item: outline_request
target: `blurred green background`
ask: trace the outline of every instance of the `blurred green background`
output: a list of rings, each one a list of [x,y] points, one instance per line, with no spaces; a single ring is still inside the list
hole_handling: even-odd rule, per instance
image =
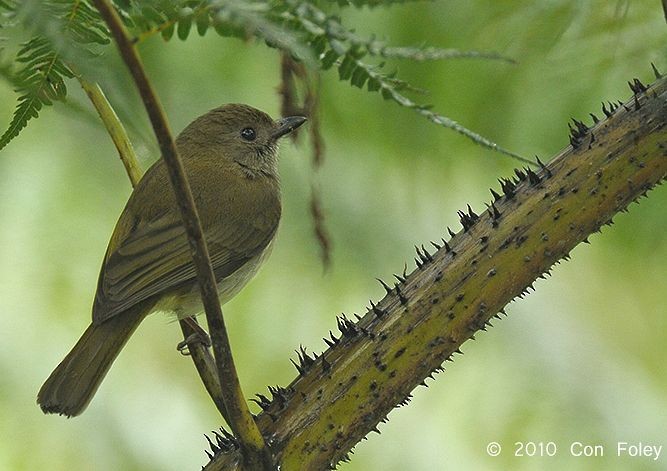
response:
[[[667,470],[667,321],[665,299],[667,284],[667,189],[663,185],[585,245],[574,250],[571,262],[556,266],[550,279],[536,283],[537,292],[508,307],[509,317],[462,348],[466,352],[425,388],[418,388],[410,405],[390,413],[390,421],[356,448],[352,461],[341,470]],[[98,270],[111,231],[131,188],[110,139],[96,120],[62,105],[46,110],[0,156],[0,470],[195,470],[205,463],[203,434],[222,425],[189,360],[177,354],[178,326],[157,315],[146,320],[124,350],[85,414],[73,420],[43,415],[35,403],[36,390],[88,325]],[[384,295],[375,277],[388,278],[413,257],[413,245],[442,237],[447,225],[459,229],[455,212],[469,203],[479,213],[498,177],[510,175],[514,163],[373,94],[348,87],[331,71],[322,80],[322,131],[326,140],[326,161],[318,177],[333,247],[333,267],[324,275],[308,209],[312,172],[307,145],[282,144],[284,215],[274,254],[254,281],[224,308],[244,390],[249,397],[273,384],[287,385],[296,374],[288,359],[300,343],[317,353],[325,347],[320,338],[335,326],[336,313],[362,312],[369,299]],[[628,99],[627,79],[652,80],[650,62],[667,71],[667,28],[659,1],[449,0],[345,11],[344,19],[361,33],[374,32],[397,45],[427,44],[435,46],[499,51],[518,60],[517,66],[495,61],[465,60],[417,64],[396,61],[400,76],[431,93],[416,99],[435,104],[435,109],[516,152],[548,159],[567,144],[567,119],[599,112],[601,100]],[[140,48],[175,131],[209,109],[225,102],[246,102],[278,116],[279,55],[261,44],[194,34],[185,42],[151,39]],[[131,130],[145,167],[158,155],[143,109],[111,47],[99,80]],[[617,441],[664,446],[661,459],[616,457]],[[556,457],[514,457],[515,442],[556,442]],[[571,457],[568,448],[573,441],[605,446],[605,457]],[[0,122],[8,124],[16,101],[10,86],[0,85]],[[91,110],[75,82],[70,83],[71,100]],[[504,446],[500,457],[488,457],[485,446],[492,440]]]

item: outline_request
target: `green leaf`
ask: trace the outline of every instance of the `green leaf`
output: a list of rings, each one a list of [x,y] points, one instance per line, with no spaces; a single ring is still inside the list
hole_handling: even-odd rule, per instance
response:
[[[346,80],[350,78],[356,66],[355,60],[349,55],[345,55],[342,62],[338,68],[339,76],[340,80]]]
[[[364,85],[369,76],[366,70],[362,67],[357,67],[354,71],[351,78],[351,84],[359,88],[363,88]]]
[[[337,53],[330,49],[325,54],[320,61],[320,65],[323,70],[327,70],[328,69],[335,63],[339,56]]]
[[[193,12],[192,8],[186,7],[188,8],[183,8],[179,14],[180,18],[178,22],[177,33],[179,39],[184,40],[188,37],[192,24],[193,16]]]
[[[327,40],[325,36],[319,36],[316,40],[311,43],[311,47],[313,50],[316,56],[319,57],[323,54],[327,47]]]
[[[210,18],[208,12],[204,11],[197,14],[196,19],[196,23],[197,31],[200,36],[204,36],[206,33],[210,25]]]
[[[146,6],[141,9],[142,18],[146,20],[148,24],[152,24],[157,25],[162,24],[167,18],[161,13],[152,6]]]
[[[166,41],[170,40],[172,38],[175,31],[175,27],[173,23],[172,23],[162,30],[161,33],[162,38]]]

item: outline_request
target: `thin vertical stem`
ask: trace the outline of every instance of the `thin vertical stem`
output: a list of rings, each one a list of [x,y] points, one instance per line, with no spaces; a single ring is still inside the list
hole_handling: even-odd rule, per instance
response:
[[[229,424],[241,447],[245,467],[254,470],[270,470],[274,468],[271,455],[249,409],[242,393],[232,356],[228,337],[217,292],[217,287],[205,239],[192,194],[165,115],[158,98],[147,76],[138,54],[118,14],[108,0],[94,0],[95,5],[112,33],[121,55],[138,89],[157,138],[163,159],[167,168],[191,247],[199,285],[209,328],[226,410],[229,416]]]
[[[94,106],[114,143],[133,187],[137,185],[143,173],[139,164],[133,147],[125,129],[105,95],[99,84],[90,82],[83,77],[79,75],[78,80]],[[229,421],[222,397],[220,382],[217,373],[215,361],[208,348],[200,342],[188,342],[188,349],[193,362],[205,388],[221,414],[228,423]],[[178,320],[186,342],[195,331],[184,320]]]

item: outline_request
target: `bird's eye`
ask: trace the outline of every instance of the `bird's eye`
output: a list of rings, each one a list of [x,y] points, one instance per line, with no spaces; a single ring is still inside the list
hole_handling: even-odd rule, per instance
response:
[[[244,140],[248,141],[252,141],[256,139],[256,133],[254,129],[249,127],[248,128],[244,128],[241,132],[241,136]]]

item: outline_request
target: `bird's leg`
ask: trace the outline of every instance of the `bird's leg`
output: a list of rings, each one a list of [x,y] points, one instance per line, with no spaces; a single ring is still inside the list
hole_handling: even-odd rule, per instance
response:
[[[185,339],[177,344],[177,350],[184,355],[189,355],[188,344],[200,343],[206,347],[211,347],[211,340],[208,334],[193,317],[187,317],[183,319],[194,332]]]

